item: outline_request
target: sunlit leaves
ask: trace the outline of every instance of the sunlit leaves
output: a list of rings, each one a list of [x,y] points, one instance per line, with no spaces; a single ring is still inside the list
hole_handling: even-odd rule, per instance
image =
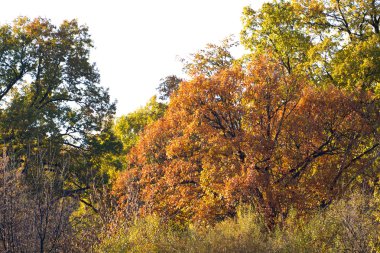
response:
[[[355,1],[316,0],[310,1],[296,0],[298,1],[278,1],[264,4],[260,10],[255,11],[246,6],[242,18],[244,27],[241,33],[243,45],[254,53],[260,53],[270,50],[273,54],[289,72],[294,71],[302,74],[307,73],[308,77],[316,84],[321,85],[332,83],[341,87],[372,89],[378,85],[378,80],[376,72],[378,68],[379,36],[380,7],[378,1],[359,0]]]
[[[154,95],[145,106],[135,111],[121,117],[117,119],[114,128],[115,133],[120,139],[123,143],[125,152],[128,152],[135,144],[141,131],[148,125],[152,123],[163,116],[166,109],[166,105],[157,101]]]
[[[181,84],[180,90],[171,99],[166,115],[147,128],[129,155],[130,168],[122,173],[116,184],[115,192],[119,197],[120,205],[129,210],[131,190],[124,190],[134,184],[134,204],[142,214],[157,212],[163,216],[177,219],[214,222],[219,219],[234,215],[238,204],[244,202],[251,203],[264,214],[270,227],[293,206],[302,210],[314,208],[344,192],[355,183],[356,178],[374,167],[379,144],[376,141],[376,123],[367,119],[363,114],[368,108],[355,99],[352,94],[332,86],[315,88],[304,76],[288,73],[286,67],[269,55],[263,55],[251,60],[246,69],[238,67],[222,70],[209,77],[199,76]],[[371,101],[371,93],[363,93],[362,101]],[[129,181],[133,174],[134,181]]]

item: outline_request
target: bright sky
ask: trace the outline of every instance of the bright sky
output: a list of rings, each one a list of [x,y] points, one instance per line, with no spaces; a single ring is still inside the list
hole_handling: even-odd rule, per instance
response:
[[[41,0],[19,0],[15,1],[4,1],[0,9],[0,24],[8,23],[20,15],[32,18],[39,16],[51,19],[55,24],[59,24],[62,20],[77,18],[80,24],[85,24],[89,26],[96,48],[92,53],[93,60],[97,63],[101,76],[101,85],[109,87],[112,98],[118,100],[117,109],[117,115],[125,114],[132,111],[145,104],[151,96],[155,94],[160,79],[170,74],[182,75],[181,66],[177,56],[185,57],[203,47],[208,43],[217,43],[230,34],[239,34],[241,27],[240,16],[244,6],[250,5],[254,8],[260,7],[264,0],[110,0],[106,1],[82,0],[67,0],[63,1]]]

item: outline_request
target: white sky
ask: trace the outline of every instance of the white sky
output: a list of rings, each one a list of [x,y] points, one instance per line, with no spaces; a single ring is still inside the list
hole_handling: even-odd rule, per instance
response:
[[[181,65],[176,56],[185,57],[203,47],[208,43],[217,43],[230,34],[238,35],[242,26],[240,20],[242,10],[244,6],[250,5],[254,8],[260,7],[264,0],[110,0],[106,1],[76,0],[55,1],[51,0],[12,0],[3,2],[0,11],[0,23],[3,24],[11,21],[20,15],[32,18],[39,16],[51,19],[55,24],[59,24],[62,20],[77,18],[80,24],[88,25],[95,44],[95,49],[92,53],[93,60],[97,63],[101,76],[101,85],[109,87],[112,98],[118,100],[117,108],[117,115],[126,114],[145,104],[150,97],[154,95],[160,79],[170,74],[182,75]]]

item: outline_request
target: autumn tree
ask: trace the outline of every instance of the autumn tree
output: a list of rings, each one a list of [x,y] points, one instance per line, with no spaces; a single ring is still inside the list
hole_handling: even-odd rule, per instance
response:
[[[184,65],[183,70],[185,73],[192,77],[201,75],[210,76],[222,69],[230,67],[235,61],[230,49],[235,47],[239,44],[232,36],[227,37],[218,44],[211,43],[207,44],[205,48],[197,51],[197,52],[192,54],[187,58],[182,58],[181,60]]]
[[[213,222],[235,214],[237,206],[242,203],[250,203],[266,217],[268,227],[273,228],[274,224],[293,207],[302,211],[326,205],[362,180],[367,182],[376,180],[379,147],[377,125],[372,124],[380,119],[378,111],[370,115],[370,121],[367,113],[374,105],[363,104],[354,99],[350,92],[340,90],[332,86],[317,88],[310,84],[305,77],[289,73],[281,62],[269,56],[261,56],[252,60],[246,69],[237,66],[222,70],[210,77],[198,76],[182,85],[171,101],[166,115],[146,129],[129,156],[130,166],[117,180],[114,190],[121,206],[129,212],[137,210],[141,214],[156,212],[165,217],[186,220]],[[371,101],[373,94],[369,92],[363,94],[362,101]]]

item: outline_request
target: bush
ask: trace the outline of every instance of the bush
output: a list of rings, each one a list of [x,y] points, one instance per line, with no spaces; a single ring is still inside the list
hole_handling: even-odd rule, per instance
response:
[[[376,218],[380,212],[378,199],[361,194],[352,194],[348,199],[338,201],[325,210],[318,211],[306,217],[299,217],[295,211],[291,211],[286,220],[273,231],[268,231],[261,216],[250,208],[241,208],[236,218],[222,221],[213,226],[202,226],[195,224],[180,225],[169,221],[164,221],[155,215],[137,219],[132,223],[119,226],[116,232],[106,237],[98,247],[98,252],[201,252],[316,252],[380,252],[379,233],[380,229],[379,222]]]
[[[356,193],[351,195],[349,198],[340,200],[332,205],[326,210],[317,212],[307,218],[299,219],[294,212],[290,215],[282,229],[278,229],[271,237],[271,247],[273,252],[379,252],[379,224],[375,219],[374,215],[379,208],[375,198]]]

